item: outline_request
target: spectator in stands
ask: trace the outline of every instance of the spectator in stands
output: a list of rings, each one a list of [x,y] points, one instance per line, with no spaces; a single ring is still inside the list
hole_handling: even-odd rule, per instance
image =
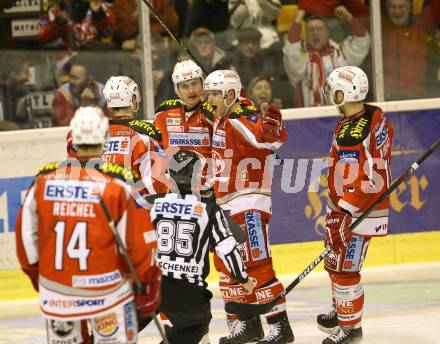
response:
[[[347,65],[359,66],[367,56],[370,46],[370,37],[368,32],[359,20],[350,13],[345,6],[341,5],[334,8],[334,16],[350,25],[354,35],[346,38],[340,46],[330,38],[326,20],[323,16],[313,15],[306,19],[306,41],[300,40],[301,23],[305,15],[305,11],[299,8],[288,34],[288,38],[283,49],[283,60],[286,71],[292,85],[296,87],[295,102],[297,107],[306,106],[318,106],[325,105],[324,92],[324,84],[327,77],[335,68]]]
[[[267,49],[274,43],[279,41],[279,37],[277,31],[272,23],[280,13],[282,9],[282,3],[278,0],[248,0],[244,1],[240,0],[229,0],[228,6],[229,4],[230,25],[233,29],[238,30],[242,28],[248,28],[250,27],[258,29],[262,35],[260,44],[262,49]]]
[[[246,92],[247,97],[251,99],[256,106],[258,106],[262,103],[266,101],[277,106],[280,110],[283,106],[282,100],[279,98],[273,98],[273,93],[271,83],[269,78],[265,76],[257,76],[249,82]]]
[[[76,49],[99,42],[102,43],[110,43],[115,25],[115,19],[111,7],[107,2],[98,0],[82,1],[59,0],[59,1],[46,0],[43,5],[44,10],[40,16],[40,23],[39,38],[41,42],[45,43],[46,47],[63,47],[67,49]]]
[[[29,120],[27,112],[22,110],[19,111],[18,107],[20,100],[27,96],[28,91],[25,85],[29,78],[30,77],[29,62],[26,58],[17,56],[13,58],[14,57],[9,56],[9,61],[2,61],[2,64],[5,69],[5,74],[0,79],[0,120],[14,122],[19,125],[25,124]]]
[[[259,30],[252,28],[246,28],[235,32],[238,40],[237,48],[233,49],[230,56],[233,69],[235,69],[240,76],[243,88],[246,88],[250,80],[255,77],[257,70],[259,74],[266,75],[270,75],[269,71],[270,67],[267,62],[266,64],[264,51],[261,50],[260,42],[262,35]]]
[[[223,50],[216,46],[215,38],[214,33],[207,29],[202,27],[199,27],[192,32],[190,38],[191,43],[196,49],[197,54],[199,58],[198,60],[202,65],[204,69],[208,74],[215,70],[219,70],[230,69],[231,65],[226,56],[226,54]]]
[[[70,61],[71,65],[69,71],[69,81],[61,86],[56,90],[52,105],[54,112],[54,121],[56,125],[63,126],[68,125],[76,109],[82,106],[97,106],[104,110],[108,114],[108,110],[106,106],[106,102],[102,92],[104,86],[92,78],[89,74],[86,65],[77,58]]]
[[[198,27],[204,27],[215,33],[223,31],[227,29],[229,21],[228,8],[228,0],[179,0],[174,2],[176,9],[178,12],[179,20],[181,21],[180,30],[180,37],[189,37],[191,32]]]
[[[427,84],[427,96],[432,97],[440,97],[440,24],[439,22],[433,35],[433,38],[428,47],[428,55],[427,78],[426,80]]]
[[[116,18],[116,26],[114,34],[114,39],[118,44],[122,44],[123,41],[135,39],[139,32],[138,21],[137,0],[114,0],[113,11]],[[173,5],[172,0],[149,0],[152,6],[163,21],[173,33],[177,33],[179,19]],[[150,28],[152,32],[157,32],[167,36],[166,31],[152,14],[150,17]]]
[[[334,17],[334,10],[336,6],[342,5],[346,7],[354,16],[359,17],[369,17],[370,12],[368,6],[365,5],[365,0],[298,0],[298,6],[306,12],[310,14],[315,14],[320,15],[326,17]]]
[[[435,30],[435,25],[440,19],[440,1],[432,1],[424,8],[422,12],[416,15],[412,14],[412,0],[386,0],[386,16],[382,16],[382,31],[384,52],[383,56],[384,60],[384,78],[386,97],[388,99],[402,99],[423,97],[426,89],[425,82],[427,67],[427,47],[428,35]]]

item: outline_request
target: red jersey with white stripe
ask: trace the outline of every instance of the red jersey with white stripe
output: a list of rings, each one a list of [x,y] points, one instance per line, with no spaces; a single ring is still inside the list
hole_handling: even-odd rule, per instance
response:
[[[39,288],[42,312],[47,317],[73,320],[94,317],[117,305],[133,299],[133,294],[126,264],[118,249],[114,236],[100,202],[100,196],[109,211],[119,234],[138,273],[141,277],[154,262],[154,252],[156,241],[148,210],[137,206],[132,196],[133,190],[124,181],[132,176],[130,171],[102,160],[99,168],[89,168],[72,158],[65,161],[45,166],[36,177],[17,216],[16,227],[16,242],[18,259],[23,269],[39,264]]]
[[[328,206],[331,210],[337,210],[343,208],[351,213],[353,217],[353,221],[363,213],[390,185],[391,181],[390,164],[394,130],[392,124],[384,115],[381,109],[371,105],[365,104],[365,109],[361,113],[349,118],[342,117],[336,126],[330,153],[328,176],[329,191]],[[354,231],[354,233],[372,236],[382,236],[387,234],[388,222],[388,212],[389,200],[385,199],[375,209]]]
[[[233,215],[252,209],[261,211],[269,215],[271,214],[271,185],[272,173],[271,169],[273,156],[273,152],[281,147],[287,137],[286,130],[282,122],[276,141],[267,141],[262,130],[263,120],[259,111],[255,106],[240,104],[239,109],[224,119],[216,115],[214,126],[212,150],[212,161],[217,203],[226,210],[230,210]]]
[[[205,158],[211,158],[211,144],[213,127],[214,115],[212,111],[212,107],[206,102],[201,103],[192,111],[187,112],[179,99],[171,99],[163,101],[156,110],[155,120],[154,124],[162,131],[163,145],[166,150],[177,149],[191,150],[195,151]],[[170,156],[175,152],[172,150]]]

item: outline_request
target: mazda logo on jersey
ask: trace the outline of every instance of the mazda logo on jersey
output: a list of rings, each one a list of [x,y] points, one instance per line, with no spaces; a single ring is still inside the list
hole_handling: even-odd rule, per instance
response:
[[[70,201],[99,203],[99,199],[98,197],[102,192],[105,186],[105,185],[101,183],[85,181],[65,180],[48,180],[45,185],[44,200],[54,201],[63,200]]]
[[[245,212],[245,221],[249,239],[250,244],[250,248],[252,260],[259,260],[267,258],[267,254],[264,236],[263,229],[264,227],[261,221],[261,214],[255,211]]]
[[[119,271],[113,271],[108,273],[97,275],[72,275],[72,283],[73,287],[100,287],[114,284],[122,280],[122,277]]]

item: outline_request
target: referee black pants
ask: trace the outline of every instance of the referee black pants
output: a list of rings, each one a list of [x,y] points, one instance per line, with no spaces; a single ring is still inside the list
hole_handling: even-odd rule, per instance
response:
[[[198,344],[202,338],[209,330],[209,324],[212,318],[210,303],[213,294],[207,288],[194,285],[184,281],[163,276],[161,285],[162,299],[159,311],[165,314],[173,325],[171,329],[167,329],[166,334],[170,344]],[[140,330],[146,326],[152,319],[139,319],[139,326]]]

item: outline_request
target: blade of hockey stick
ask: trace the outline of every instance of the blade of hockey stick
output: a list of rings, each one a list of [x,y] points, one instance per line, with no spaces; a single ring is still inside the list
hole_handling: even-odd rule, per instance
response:
[[[235,302],[226,303],[225,307],[226,313],[237,314],[242,317],[248,317],[260,314],[268,313],[273,307],[305,278],[331,251],[331,247],[327,247],[311,264],[286,287],[284,291],[279,294],[270,302],[263,304],[247,304]],[[440,136],[421,157],[415,162],[397,179],[391,185],[380,197],[373,202],[370,206],[355,222],[350,225],[350,230],[353,231],[374,209],[378,205],[386,198],[409,176],[415,172],[425,159],[426,160],[440,144]]]
[[[132,261],[129,256],[126,248],[115,226],[115,223],[112,217],[101,196],[99,196],[99,201],[102,208],[104,212],[111,230],[115,238],[117,244],[120,249],[125,260],[134,278],[136,289],[136,293],[138,294],[142,292],[142,283],[140,278],[134,266]],[[154,314],[150,316],[152,317],[160,335],[161,335],[164,344],[170,344],[167,338],[159,320],[156,314]]]

